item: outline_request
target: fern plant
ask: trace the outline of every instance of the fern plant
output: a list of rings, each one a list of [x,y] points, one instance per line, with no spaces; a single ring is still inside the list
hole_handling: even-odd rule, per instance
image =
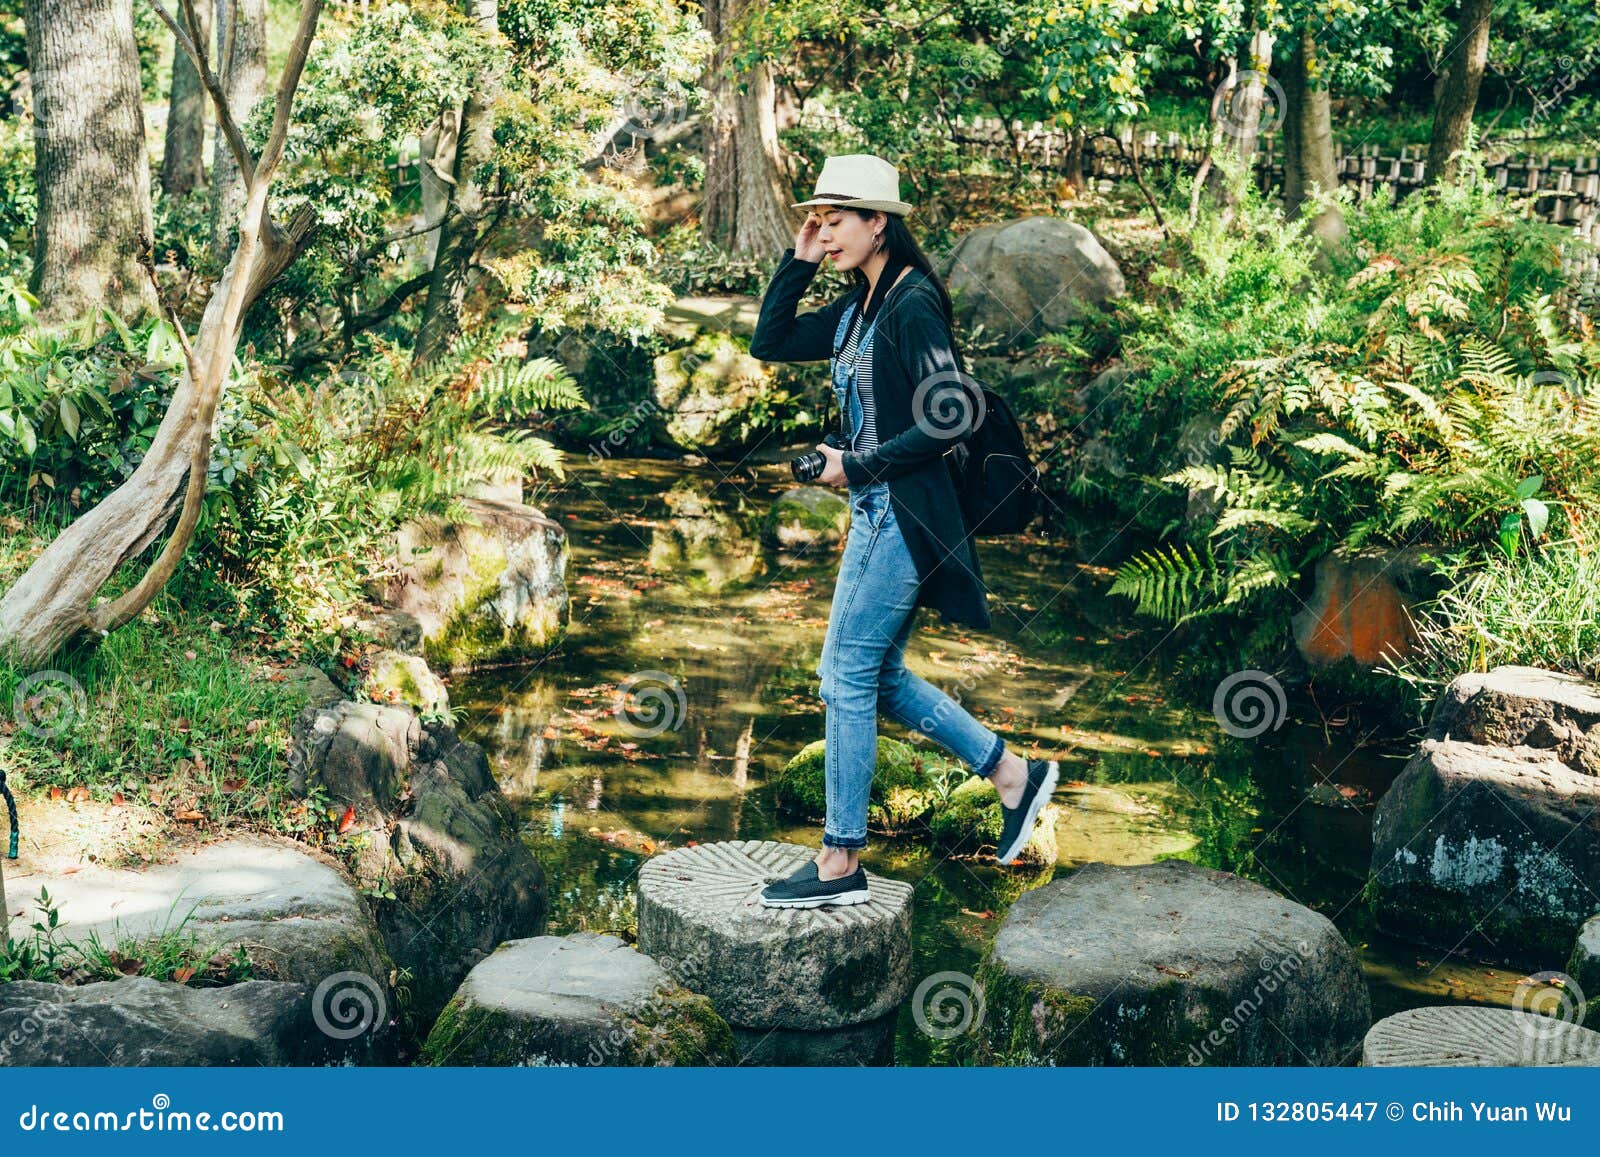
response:
[[[1406,239],[1387,204],[1375,210],[1394,251],[1371,253],[1336,289],[1360,309],[1289,349],[1234,361],[1214,379],[1216,460],[1189,463],[1154,480],[1189,499],[1179,539],[1140,554],[1121,567],[1112,591],[1132,599],[1140,611],[1176,623],[1247,608],[1257,615],[1262,597],[1284,596],[1322,555],[1374,547],[1426,546],[1436,558],[1482,564],[1492,555],[1513,559],[1554,538],[1585,542],[1600,507],[1600,398],[1595,370],[1600,356],[1588,333],[1564,328],[1548,282],[1514,275],[1522,261],[1509,242],[1526,236],[1526,223],[1509,223],[1481,198],[1458,238],[1435,234],[1426,204],[1408,211],[1430,222]]]

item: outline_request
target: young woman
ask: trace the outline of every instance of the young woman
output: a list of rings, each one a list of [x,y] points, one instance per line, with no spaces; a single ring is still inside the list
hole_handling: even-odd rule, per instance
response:
[[[1021,758],[948,695],[904,667],[904,653],[918,606],[934,606],[947,620],[986,630],[991,625],[975,545],[964,523],[944,451],[971,432],[973,402],[956,362],[949,294],[902,220],[912,206],[899,200],[898,172],[889,162],[867,153],[827,158],[812,199],[795,204],[809,213],[767,289],[749,352],[761,360],[795,362],[831,359],[833,387],[840,404],[842,449],[820,444],[825,465],[817,483],[848,488],[851,518],[818,671],[825,708],[826,820],[822,848],[815,860],[762,891],[766,906],[803,908],[867,902],[869,882],[858,861],[866,840],[868,800],[877,758],[877,717],[880,712],[936,741],[996,786],[1005,820],[996,858],[1008,864],[1021,852],[1058,780],[1057,762]],[[821,309],[796,316],[796,307],[824,259],[852,273],[857,288]]]

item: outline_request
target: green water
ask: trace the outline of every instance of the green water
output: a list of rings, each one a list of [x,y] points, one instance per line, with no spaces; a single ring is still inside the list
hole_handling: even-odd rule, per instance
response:
[[[450,689],[466,735],[488,749],[499,781],[526,819],[526,835],[550,875],[552,934],[587,929],[633,934],[635,874],[649,854],[692,841],[769,838],[816,844],[821,830],[775,814],[768,785],[785,761],[824,729],[815,677],[839,555],[781,557],[759,543],[760,520],[789,481],[782,466],[749,467],[728,478],[715,467],[627,459],[577,464],[542,504],[569,531],[572,626],[565,644],[539,664],[459,678]],[[986,579],[995,595],[992,633],[947,627],[923,610],[906,656],[913,670],[960,696],[966,707],[1020,750],[1059,757],[1067,786],[1058,792],[1058,875],[1090,860],[1129,865],[1175,856],[1246,875],[1329,916],[1355,945],[1370,978],[1375,1018],[1406,1007],[1450,999],[1509,1005],[1521,973],[1454,960],[1377,936],[1360,897],[1368,865],[1372,805],[1400,769],[1412,745],[1325,723],[1310,704],[1294,704],[1283,726],[1248,741],[1227,736],[1211,713],[1179,700],[1166,669],[1162,632],[1133,630],[1119,601],[1106,599],[1109,575],[1057,541],[1005,539],[981,547]],[[943,971],[971,973],[1011,901],[1049,876],[1018,874],[988,862],[941,859],[914,842],[875,841],[864,858],[869,870],[915,883],[915,978]],[[620,686],[631,685],[640,704],[663,675],[683,690],[664,705],[676,726],[652,737],[623,730],[613,711]],[[895,1062],[925,1063],[932,1046],[906,1007],[896,1023]],[[883,734],[917,738],[884,719]]]

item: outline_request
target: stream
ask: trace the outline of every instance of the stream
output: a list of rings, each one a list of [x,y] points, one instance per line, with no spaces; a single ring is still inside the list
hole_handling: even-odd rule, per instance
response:
[[[462,734],[484,746],[550,882],[550,934],[605,930],[632,936],[635,874],[648,856],[670,846],[737,838],[819,843],[821,825],[797,824],[773,810],[769,783],[794,753],[824,732],[816,674],[839,555],[781,556],[760,542],[760,525],[774,497],[792,484],[781,463],[724,476],[718,468],[640,459],[586,461],[569,454],[568,477],[534,501],[568,530],[572,626],[563,645],[537,664],[458,677],[450,688]],[[1411,740],[1356,735],[1292,696],[1283,726],[1247,740],[1226,734],[1210,711],[1178,696],[1160,629],[1137,629],[1121,600],[1107,599],[1110,572],[1081,559],[1068,544],[1031,536],[987,541],[980,547],[986,579],[995,596],[992,633],[942,625],[934,612],[922,609],[905,660],[1026,754],[1049,753],[1063,762],[1057,824],[1058,876],[1090,860],[1129,865],[1175,856],[1247,876],[1330,917],[1355,947],[1369,979],[1375,1020],[1410,1006],[1459,1001],[1509,1006],[1522,974],[1386,939],[1372,928],[1361,895],[1369,863],[1372,808],[1414,748]],[[917,842],[873,838],[863,860],[869,870],[916,884],[913,980],[944,971],[971,973],[1016,895],[1047,880],[979,861],[938,858]],[[666,686],[671,727],[654,736],[621,727],[612,709],[620,686],[632,686],[636,701]],[[895,1027],[895,1063],[926,1063],[934,1043],[918,1030],[907,1001]],[[886,719],[880,733],[927,744]]]

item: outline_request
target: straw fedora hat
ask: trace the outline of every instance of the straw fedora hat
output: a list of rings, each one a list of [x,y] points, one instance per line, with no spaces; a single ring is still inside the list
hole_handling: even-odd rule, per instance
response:
[[[847,154],[827,157],[819,174],[813,197],[805,201],[793,203],[791,207],[833,206],[883,211],[902,216],[912,210],[911,204],[899,200],[899,181],[897,168],[884,159],[872,154]]]

